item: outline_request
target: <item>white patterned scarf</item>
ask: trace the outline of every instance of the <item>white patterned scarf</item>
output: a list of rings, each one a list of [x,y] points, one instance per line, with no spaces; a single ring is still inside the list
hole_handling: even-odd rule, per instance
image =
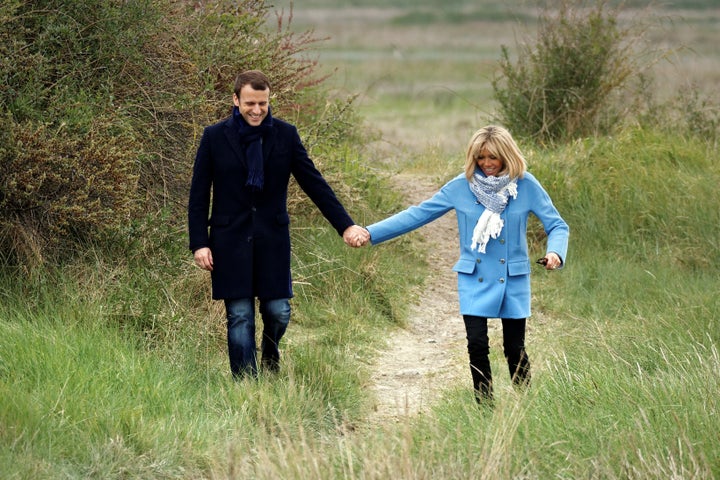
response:
[[[500,234],[504,224],[500,215],[507,205],[510,197],[517,198],[517,181],[510,179],[509,175],[485,177],[477,171],[469,185],[477,200],[477,204],[482,204],[485,208],[473,230],[471,250],[477,249],[480,253],[485,253],[486,247],[490,238],[496,239]]]

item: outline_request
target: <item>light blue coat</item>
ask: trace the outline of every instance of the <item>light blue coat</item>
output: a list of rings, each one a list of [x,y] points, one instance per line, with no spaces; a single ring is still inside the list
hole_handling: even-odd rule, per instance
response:
[[[461,314],[495,318],[525,318],[531,315],[530,302],[531,297],[530,284],[531,260],[528,255],[526,235],[528,217],[531,212],[541,221],[547,235],[547,252],[556,252],[564,264],[568,246],[569,228],[553,204],[549,196],[533,175],[527,172],[517,183],[517,198],[511,198],[501,216],[504,226],[498,238],[489,240],[484,254],[470,248],[473,229],[485,208],[477,202],[463,173],[446,184],[431,198],[368,227],[373,245],[381,243],[416,229],[438,218],[454,208],[457,216],[460,245],[460,257],[453,269],[458,275],[458,290]]]

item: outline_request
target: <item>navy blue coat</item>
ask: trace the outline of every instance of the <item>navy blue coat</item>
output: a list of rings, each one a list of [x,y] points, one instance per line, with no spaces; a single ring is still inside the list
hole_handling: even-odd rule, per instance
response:
[[[245,187],[248,171],[244,149],[241,145],[234,121],[231,117],[205,129],[195,158],[188,208],[189,246],[192,251],[208,246],[213,254],[212,293],[213,299],[228,299],[257,297],[263,299],[292,298],[290,238],[287,199],[289,179],[291,174],[340,235],[354,223],[308,155],[294,126],[277,118],[273,119],[272,131],[263,138],[264,176],[264,189],[256,194]]]

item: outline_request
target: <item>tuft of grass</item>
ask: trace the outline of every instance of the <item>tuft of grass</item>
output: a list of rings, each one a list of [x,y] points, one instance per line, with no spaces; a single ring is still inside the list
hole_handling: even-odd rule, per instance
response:
[[[720,219],[720,212],[711,206],[717,201],[711,187],[720,179],[720,175],[714,165],[715,159],[707,143],[681,135],[669,135],[641,128],[627,129],[614,137],[590,139],[560,148],[554,159],[546,158],[532,165],[532,170],[549,177],[545,184],[562,212],[566,212],[575,237],[587,243],[574,248],[581,253],[613,251],[624,261],[645,264],[649,270],[658,263],[671,264],[675,267],[689,270],[706,268],[717,263],[720,250],[712,232]]]

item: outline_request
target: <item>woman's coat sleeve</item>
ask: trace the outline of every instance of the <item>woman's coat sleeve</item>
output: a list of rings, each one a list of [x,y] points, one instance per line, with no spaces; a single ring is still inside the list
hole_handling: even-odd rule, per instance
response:
[[[430,198],[417,205],[408,208],[386,219],[366,227],[371,235],[371,241],[373,245],[383,242],[407,233],[435,220],[454,208],[446,184],[443,188]]]

